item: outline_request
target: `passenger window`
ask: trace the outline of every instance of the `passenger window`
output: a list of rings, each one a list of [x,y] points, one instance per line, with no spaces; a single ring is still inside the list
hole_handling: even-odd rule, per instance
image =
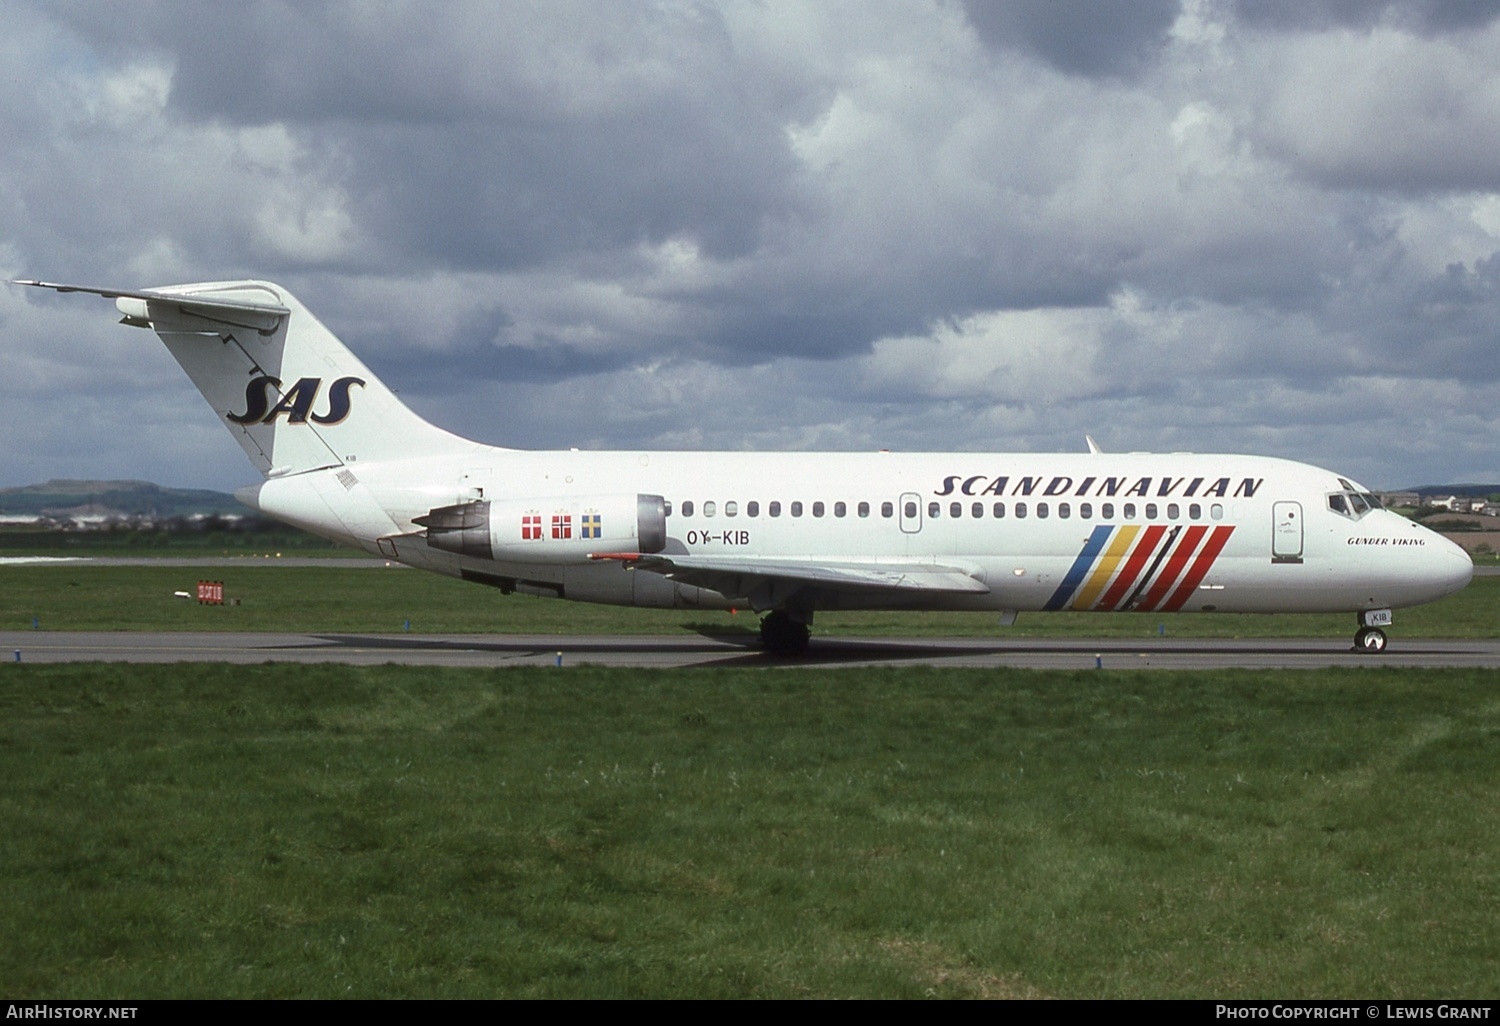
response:
[[[1127,519],[1136,519],[1136,506],[1132,503],[1126,503],[1123,507],[1123,516]]]
[[[983,517],[984,513],[984,508],[981,502],[972,503],[971,512],[972,517],[978,519]]]
[[[1058,511],[1059,517],[1065,519],[1069,518],[1071,514],[1071,509],[1069,503],[1064,502],[1059,504]]]
[[[927,513],[929,518],[935,519],[940,516],[940,504],[934,501],[929,503]]]
[[[1178,504],[1174,503],[1170,503],[1167,507],[1167,517],[1172,520],[1177,520],[1180,515],[1180,508]]]
[[[857,508],[858,516],[862,518],[867,518],[870,514],[871,508],[869,502],[863,501],[859,503]]]
[[[824,516],[825,508],[823,501],[815,501],[812,506],[812,516],[820,518]]]
[[[1213,520],[1219,520],[1223,519],[1224,511],[1222,504],[1215,503],[1210,506],[1210,515]]]
[[[795,518],[801,517],[803,513],[803,504],[799,501],[793,501],[790,505],[790,515]]]
[[[1154,503],[1148,503],[1145,508],[1146,515],[1146,519],[1153,520],[1158,517],[1158,506]]]
[[[759,505],[758,501],[748,501],[746,509],[747,516],[753,518],[758,517],[759,513]]]
[[[685,500],[682,504],[682,515],[686,517],[691,517],[694,513],[694,504],[692,500]]]
[[[1106,503],[1102,505],[1101,513],[1102,518],[1108,520],[1114,518],[1115,514],[1114,508],[1112,503]]]
[[[1025,518],[1027,515],[1027,507],[1025,502],[1017,502],[1014,507],[1014,514],[1016,518]]]
[[[891,518],[894,514],[894,508],[893,503],[886,501],[882,503],[881,510],[881,514],[883,518]]]
[[[1189,505],[1189,514],[1191,519],[1196,520],[1201,519],[1202,515],[1202,509],[1200,504],[1195,503]]]
[[[1005,517],[1005,504],[1002,502],[997,502],[993,504],[992,513],[995,518],[1000,519]]]
[[[772,500],[768,505],[768,515],[773,518],[780,517],[782,510],[781,502]]]
[[[703,515],[706,517],[713,517],[716,513],[716,503],[712,500],[703,502]]]
[[[834,516],[841,518],[846,516],[847,508],[845,503],[841,501],[834,503]]]
[[[913,501],[907,501],[904,505],[904,510],[903,515],[909,519],[915,519],[918,515],[918,504]]]
[[[1080,503],[1080,517],[1084,519],[1092,519],[1093,514],[1092,505],[1089,503]]]
[[[1039,502],[1037,505],[1036,514],[1038,518],[1047,518],[1049,515],[1049,505],[1045,502]]]
[[[962,514],[962,510],[961,503],[957,502],[950,503],[949,514],[951,518],[960,518]]]
[[[724,511],[725,517],[735,517],[738,513],[738,504],[734,501],[726,501]]]
[[[664,515],[669,517],[672,516],[673,508],[671,501],[664,501]]]

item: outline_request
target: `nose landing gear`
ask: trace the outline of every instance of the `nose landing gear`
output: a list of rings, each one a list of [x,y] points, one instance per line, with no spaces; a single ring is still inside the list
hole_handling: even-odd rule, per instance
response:
[[[1390,609],[1364,610],[1357,615],[1359,626],[1354,639],[1354,648],[1358,651],[1371,654],[1379,654],[1385,651],[1388,639],[1381,627],[1389,625],[1392,621],[1392,613]]]

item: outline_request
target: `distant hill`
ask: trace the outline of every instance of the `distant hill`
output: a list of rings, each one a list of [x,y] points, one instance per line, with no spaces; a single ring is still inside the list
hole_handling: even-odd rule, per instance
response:
[[[227,493],[208,490],[166,488],[152,483],[140,481],[101,481],[53,480],[41,484],[0,489],[0,514],[68,516],[94,515],[167,518],[200,514],[247,514],[251,512]]]
[[[1449,484],[1445,485],[1428,485],[1404,490],[1416,492],[1424,496],[1459,496],[1471,498],[1479,497],[1486,498],[1492,494],[1500,494],[1500,484]]]

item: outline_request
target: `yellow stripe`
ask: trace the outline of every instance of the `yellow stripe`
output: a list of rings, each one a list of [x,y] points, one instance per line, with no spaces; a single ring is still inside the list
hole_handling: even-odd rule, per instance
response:
[[[1094,571],[1071,605],[1074,610],[1082,610],[1090,608],[1102,592],[1124,558],[1140,529],[1140,525],[1126,525],[1120,529]]]

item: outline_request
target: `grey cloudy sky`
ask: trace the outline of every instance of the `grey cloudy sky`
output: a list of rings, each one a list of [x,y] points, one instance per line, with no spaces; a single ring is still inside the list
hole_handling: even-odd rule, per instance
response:
[[[249,276],[286,284],[420,412],[452,431],[514,447],[1081,450],[1088,431],[1106,448],[1262,452],[1333,466],[1377,488],[1500,477],[1500,6],[1476,0],[1142,0],[671,3],[89,2],[10,0],[0,14],[0,275],[132,287]],[[0,486],[58,477],[139,477],[175,485],[232,488],[256,475],[157,340],[116,325],[108,302],[0,288]]]

